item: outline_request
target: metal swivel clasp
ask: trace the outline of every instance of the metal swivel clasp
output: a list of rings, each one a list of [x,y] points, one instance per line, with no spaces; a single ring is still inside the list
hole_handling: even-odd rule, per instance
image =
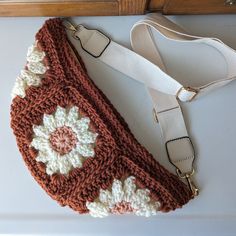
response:
[[[197,196],[199,194],[199,190],[193,182],[191,178],[191,177],[194,173],[194,169],[191,169],[193,170],[189,173],[181,173],[179,169],[176,169],[177,175],[181,178],[185,178],[187,181],[189,187],[193,195],[193,197]]]

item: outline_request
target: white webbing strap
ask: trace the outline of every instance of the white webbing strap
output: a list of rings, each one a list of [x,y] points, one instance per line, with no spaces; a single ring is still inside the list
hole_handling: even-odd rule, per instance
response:
[[[236,78],[236,52],[218,39],[214,38],[206,38],[190,35],[178,26],[161,15],[156,14],[134,24],[132,28],[130,38],[133,51],[126,48],[112,41],[98,30],[89,30],[80,24],[76,27],[67,23],[65,26],[68,30],[72,30],[74,38],[79,39],[84,50],[113,68],[125,74],[131,78],[145,84],[151,97],[157,118],[159,122],[169,158],[171,163],[176,166],[178,175],[181,177],[186,178],[193,193],[193,195],[197,195],[197,190],[189,178],[193,173],[194,149],[188,134],[178,99],[184,102],[194,100],[205,93],[224,85],[230,82]],[[161,35],[169,40],[179,41],[187,43],[191,42],[200,43],[204,43],[218,50],[224,58],[227,64],[228,73],[225,79],[210,82],[211,83],[195,88],[184,86],[167,74],[157,45],[152,36],[152,31],[158,31]]]
[[[184,89],[182,85],[177,94],[171,95],[148,87],[148,90],[153,102],[154,111],[161,128],[163,138],[166,145],[166,149],[170,162],[178,169],[181,174],[192,173],[194,157],[195,157],[193,146],[190,140],[186,127],[180,105],[177,99],[177,95],[182,97],[180,99],[185,101],[190,100],[196,96],[195,89],[192,95],[190,91]],[[160,68],[166,73],[166,69],[158,49],[158,46],[155,42],[152,35],[152,30],[156,30],[166,37],[168,36],[172,38],[175,36],[174,32],[168,30],[167,25],[173,29],[184,32],[174,24],[165,18],[161,17],[157,20],[158,24],[153,20],[146,19],[138,22],[132,27],[130,37],[132,49],[136,52],[152,62]],[[198,190],[192,189],[195,196]]]

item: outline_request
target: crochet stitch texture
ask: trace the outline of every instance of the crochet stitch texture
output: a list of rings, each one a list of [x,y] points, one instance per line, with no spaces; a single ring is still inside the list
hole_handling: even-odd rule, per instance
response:
[[[127,124],[110,102],[89,77],[81,58],[68,40],[61,18],[48,19],[36,35],[38,55],[43,57],[35,58],[48,70],[40,71],[40,83],[28,83],[23,92],[13,98],[11,109],[11,126],[16,137],[18,147],[28,168],[35,179],[49,195],[63,206],[68,206],[80,213],[88,213],[91,209],[91,214],[100,217],[112,213],[134,212],[135,214],[149,216],[160,210],[166,212],[181,207],[191,199],[191,194],[187,186],[174,175],[161,166],[153,157],[135,138],[129,129]],[[72,123],[66,123],[66,118],[63,124],[54,125],[54,129],[50,130],[50,126],[45,127],[45,117],[52,117],[57,115],[58,109],[68,115],[71,110],[76,110]],[[79,128],[78,122],[88,119],[83,133]],[[44,144],[35,142],[37,136],[43,137]],[[104,199],[104,190],[106,193],[106,197],[111,196],[109,200]],[[77,147],[79,148],[71,155],[69,155]],[[73,54],[71,48],[77,57],[78,62]],[[64,161],[65,154],[69,156]],[[48,145],[46,150],[44,145]]]

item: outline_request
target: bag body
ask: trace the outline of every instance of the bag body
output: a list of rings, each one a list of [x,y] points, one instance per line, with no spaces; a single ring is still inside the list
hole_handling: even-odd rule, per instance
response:
[[[16,82],[13,92],[13,98],[11,108],[11,126],[16,137],[17,144],[27,167],[37,182],[49,195],[63,206],[68,206],[80,213],[89,213],[94,216],[102,217],[112,213],[128,213],[132,212],[138,215],[149,216],[154,215],[159,211],[166,212],[181,207],[189,201],[192,197],[191,193],[185,184],[159,164],[153,157],[135,138],[129,129],[128,125],[102,92],[89,77],[84,64],[68,39],[61,19],[55,18],[46,21],[35,37],[35,44],[29,48],[27,56],[27,63]]]

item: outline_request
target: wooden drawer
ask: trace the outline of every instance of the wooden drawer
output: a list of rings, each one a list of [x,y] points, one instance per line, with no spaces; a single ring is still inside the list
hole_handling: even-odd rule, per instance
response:
[[[161,10],[164,14],[207,14],[228,13],[236,13],[236,1],[234,0],[151,0],[149,6],[149,10],[153,11],[157,10]]]

